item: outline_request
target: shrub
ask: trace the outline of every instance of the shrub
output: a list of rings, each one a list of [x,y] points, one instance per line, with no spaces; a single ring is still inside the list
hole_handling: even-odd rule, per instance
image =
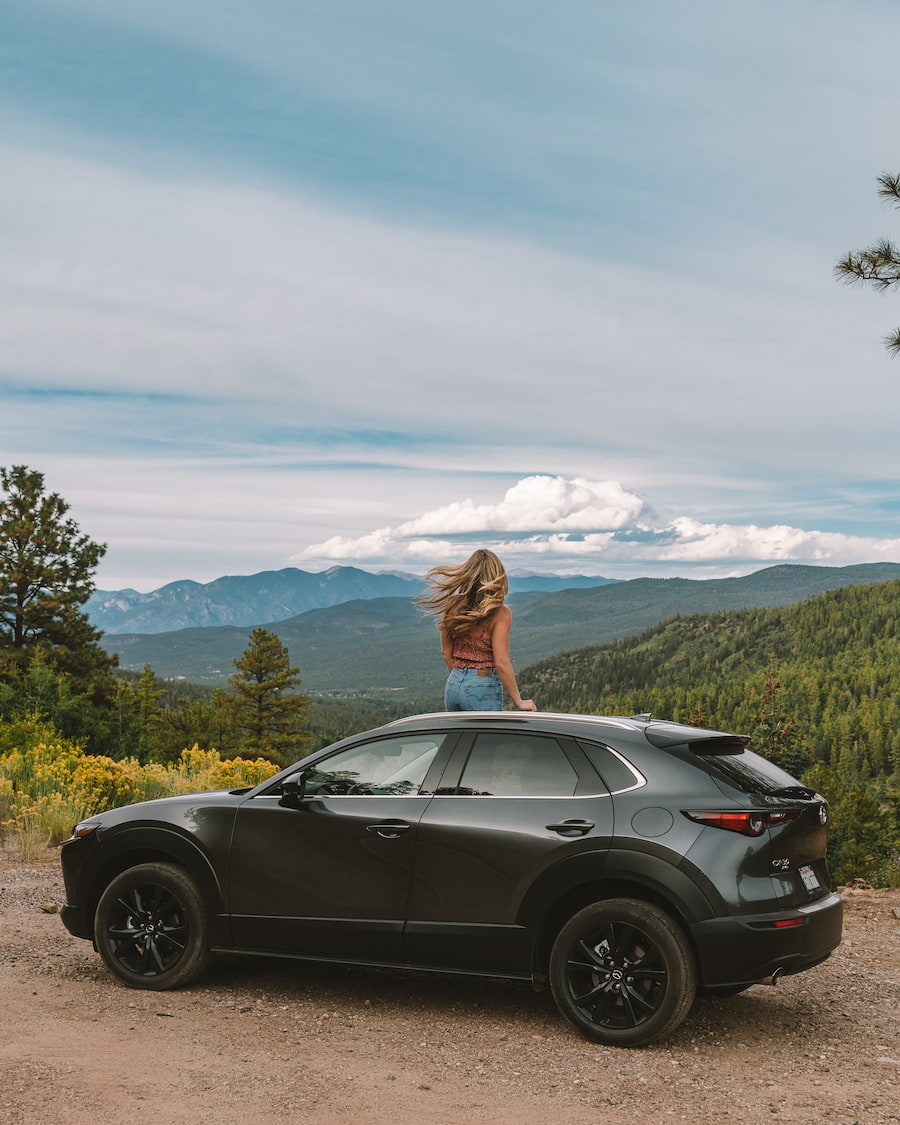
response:
[[[80,745],[59,737],[35,720],[0,724],[0,826],[16,832],[22,859],[33,859],[49,846],[60,844],[79,821],[110,808],[174,794],[255,786],[277,772],[277,767],[267,760],[222,759],[216,750],[202,750],[196,746],[184,751],[176,765],[142,764],[132,757],[117,762],[107,757],[86,755]],[[13,735],[22,740],[14,744]]]

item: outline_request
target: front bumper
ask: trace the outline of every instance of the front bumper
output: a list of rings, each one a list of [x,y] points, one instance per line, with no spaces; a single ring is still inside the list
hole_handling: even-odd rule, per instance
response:
[[[89,889],[102,860],[102,853],[96,833],[83,838],[73,838],[64,842],[60,854],[62,874],[66,893],[66,902],[60,910],[60,918],[64,926],[73,936],[89,940],[93,938],[93,904],[89,900]]]

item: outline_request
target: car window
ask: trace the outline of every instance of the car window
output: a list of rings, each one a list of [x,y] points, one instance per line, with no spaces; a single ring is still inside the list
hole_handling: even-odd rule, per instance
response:
[[[574,794],[578,781],[578,776],[561,747],[554,739],[518,733],[486,733],[477,735],[463,772],[458,793],[470,795],[517,796],[570,796]]]
[[[611,793],[616,793],[635,788],[643,781],[640,774],[617,754],[604,745],[579,739],[579,745]]]
[[[769,760],[748,750],[743,750],[738,753],[726,755],[703,755],[691,754],[689,760],[710,774],[718,781],[722,781],[744,793],[759,795],[771,795],[786,787],[796,786],[796,780]]]
[[[307,794],[337,795],[407,795],[417,793],[446,734],[424,735],[401,735],[375,741],[341,751],[318,763],[307,771],[305,790]]]

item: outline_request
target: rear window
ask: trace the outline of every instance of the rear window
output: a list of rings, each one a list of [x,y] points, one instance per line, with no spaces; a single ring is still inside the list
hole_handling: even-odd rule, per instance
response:
[[[678,756],[691,761],[696,767],[704,770],[716,780],[747,794],[773,796],[787,787],[797,786],[796,780],[769,760],[747,749],[725,755],[699,755],[686,747],[677,752]]]

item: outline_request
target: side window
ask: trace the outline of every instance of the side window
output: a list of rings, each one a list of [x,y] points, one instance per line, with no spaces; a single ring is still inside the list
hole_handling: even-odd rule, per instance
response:
[[[306,794],[339,795],[412,795],[418,792],[445,736],[446,735],[400,735],[353,747],[330,756],[307,772]]]
[[[578,781],[578,776],[559,745],[554,739],[526,734],[486,733],[477,736],[463,772],[458,792],[462,794],[504,796],[570,796],[574,794]]]
[[[619,756],[604,745],[580,740],[579,745],[611,793],[620,792],[637,787],[643,780],[639,773],[631,767]]]

